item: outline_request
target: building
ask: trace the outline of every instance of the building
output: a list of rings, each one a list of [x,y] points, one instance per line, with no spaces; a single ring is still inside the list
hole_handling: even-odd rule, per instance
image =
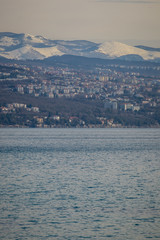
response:
[[[118,109],[118,105],[117,101],[106,101],[104,105],[105,110],[106,109],[117,110]]]

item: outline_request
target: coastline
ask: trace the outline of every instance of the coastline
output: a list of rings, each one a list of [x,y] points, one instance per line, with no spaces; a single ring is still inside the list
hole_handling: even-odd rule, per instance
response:
[[[111,129],[115,128],[113,129],[119,128],[124,129],[128,128],[132,129],[137,128],[141,129],[144,128],[155,128],[159,129],[160,127],[160,125],[143,126],[104,126],[96,125],[80,126],[61,126],[63,125],[57,126],[38,126],[34,127],[19,125],[0,125],[0,129],[5,128],[18,128],[16,129],[20,128],[35,129],[41,129],[39,128],[46,129],[52,129],[50,128],[55,129],[61,128],[68,129],[66,128],[71,129],[83,129],[87,128],[86,129],[92,128],[107,129],[105,128],[110,129]]]

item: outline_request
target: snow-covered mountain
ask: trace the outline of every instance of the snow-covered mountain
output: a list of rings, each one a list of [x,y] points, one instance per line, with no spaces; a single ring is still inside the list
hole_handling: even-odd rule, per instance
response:
[[[9,59],[16,59],[20,60],[33,59],[42,59],[56,55],[60,56],[64,54],[59,50],[54,42],[54,41],[46,39],[41,36],[34,36],[27,34],[4,33],[3,33],[0,33],[0,56],[5,57]]]
[[[41,36],[34,36],[27,34],[19,34],[7,32],[0,32],[0,56],[10,59],[26,60],[27,59],[43,59],[54,56],[71,55],[81,56],[88,57],[94,57],[106,59],[114,59],[118,58],[128,60],[147,60],[158,61],[160,58],[160,51],[156,51],[153,48],[152,51],[144,49],[144,46],[140,47],[135,47],[127,45],[122,43],[116,42],[105,42],[101,44],[83,40],[68,41],[60,40],[52,40],[45,38]]]
[[[143,59],[146,60],[153,60],[159,58],[160,58],[160,52],[150,51],[146,51],[148,50],[141,49],[137,47],[130,46],[119,42],[106,42],[102,44],[101,44],[98,49],[96,51],[105,55],[111,58],[119,58],[121,57],[130,55],[130,56],[134,55],[139,56]]]

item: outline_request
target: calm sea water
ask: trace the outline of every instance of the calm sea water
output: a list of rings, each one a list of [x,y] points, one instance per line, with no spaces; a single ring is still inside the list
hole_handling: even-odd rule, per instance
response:
[[[87,239],[106,239],[123,240],[160,239],[160,129],[0,129],[0,239],[44,239],[70,240]]]

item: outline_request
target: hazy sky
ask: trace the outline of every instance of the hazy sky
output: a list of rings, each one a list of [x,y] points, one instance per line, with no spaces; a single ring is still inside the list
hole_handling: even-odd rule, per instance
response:
[[[35,35],[41,35],[53,39],[81,39],[101,42],[111,40],[135,44],[140,43],[144,43],[155,46],[160,47],[160,0],[0,0],[0,31],[22,33],[27,33]]]

